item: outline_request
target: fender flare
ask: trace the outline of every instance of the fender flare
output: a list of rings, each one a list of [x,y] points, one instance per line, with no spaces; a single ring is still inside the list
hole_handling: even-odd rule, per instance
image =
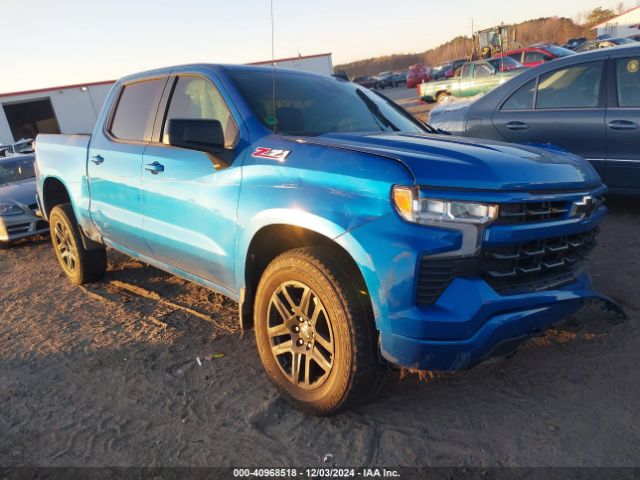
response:
[[[387,310],[380,284],[370,256],[365,249],[346,229],[331,221],[311,213],[295,209],[278,208],[263,211],[256,215],[249,223],[240,236],[238,241],[235,267],[237,290],[242,292],[246,288],[244,272],[249,248],[253,239],[259,231],[268,226],[279,225],[303,228],[323,236],[335,243],[347,252],[354,262],[362,275],[370,297],[377,324],[379,319],[385,318],[385,314]]]

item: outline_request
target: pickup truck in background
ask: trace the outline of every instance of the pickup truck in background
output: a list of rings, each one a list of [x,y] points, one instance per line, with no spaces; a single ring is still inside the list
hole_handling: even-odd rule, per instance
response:
[[[519,74],[524,70],[517,69],[502,71],[487,61],[478,61],[464,64],[456,70],[455,74],[452,78],[420,84],[418,87],[418,95],[421,100],[430,103],[444,103],[449,96],[459,97],[472,97],[490,90]]]
[[[525,338],[575,313],[586,301],[598,298],[583,265],[607,209],[601,204],[605,188],[592,166],[580,158],[557,151],[441,135],[381,95],[343,79],[255,66],[225,66],[204,64],[161,69],[123,78],[113,86],[92,135],[39,135],[36,142],[38,198],[42,212],[50,222],[52,244],[62,269],[76,285],[96,281],[106,274],[106,246],[238,300],[241,326],[254,328],[259,355],[269,377],[289,403],[311,414],[326,414],[369,400],[380,388],[384,366],[450,371],[469,368],[488,358],[512,353]]]

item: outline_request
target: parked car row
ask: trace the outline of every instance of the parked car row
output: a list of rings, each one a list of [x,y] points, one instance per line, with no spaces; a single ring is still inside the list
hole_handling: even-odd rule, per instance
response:
[[[373,88],[378,89],[391,88],[406,84],[408,72],[406,71],[400,72],[386,71],[374,76],[355,76],[352,81],[367,88]]]
[[[590,42],[584,37],[571,39],[563,46],[541,43],[496,54],[491,58],[482,60],[491,64],[497,71],[502,72],[516,70],[520,68],[532,68],[557,59],[593,50],[635,44],[640,38],[613,38],[604,36]],[[430,70],[430,78],[423,81],[438,81],[459,76],[461,66],[469,61],[465,59],[459,59],[436,66]],[[497,65],[496,59],[504,59],[504,64]],[[423,82],[415,82],[414,86]],[[510,59],[518,63],[512,62],[506,59]]]

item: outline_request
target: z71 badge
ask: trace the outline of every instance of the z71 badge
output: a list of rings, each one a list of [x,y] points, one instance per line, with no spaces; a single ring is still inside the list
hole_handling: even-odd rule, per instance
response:
[[[273,149],[264,147],[257,147],[251,156],[258,158],[265,158],[278,161],[283,162],[291,152],[286,150]]]

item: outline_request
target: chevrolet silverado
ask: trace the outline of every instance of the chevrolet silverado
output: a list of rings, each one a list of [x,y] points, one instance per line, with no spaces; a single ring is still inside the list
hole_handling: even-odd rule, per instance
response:
[[[368,400],[379,390],[384,366],[447,371],[467,369],[488,358],[510,354],[524,339],[573,314],[596,295],[583,267],[607,208],[601,204],[605,188],[596,172],[584,159],[558,151],[441,135],[382,96],[345,79],[263,67],[199,64],[161,69],[129,76],[115,83],[91,135],[39,135],[36,142],[38,202],[50,225],[53,248],[63,271],[76,285],[96,281],[106,274],[106,246],[238,300],[241,327],[254,329],[258,351],[268,377],[291,404],[311,414],[327,414]]]

